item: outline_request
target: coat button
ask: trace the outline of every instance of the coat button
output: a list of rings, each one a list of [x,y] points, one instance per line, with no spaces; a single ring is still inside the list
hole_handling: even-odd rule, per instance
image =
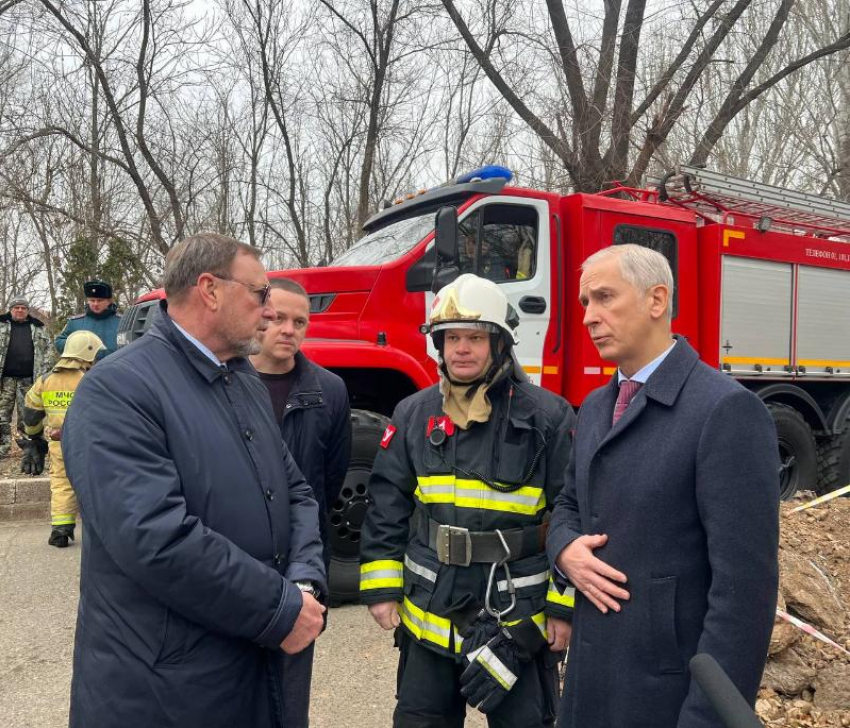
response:
[[[254,433],[252,429],[248,428],[247,430],[246,428],[244,435],[246,439],[250,441],[253,439]]]
[[[277,566],[281,565],[283,561],[283,557],[280,553],[274,555],[274,562]]]
[[[232,375],[229,371],[223,375],[224,384],[229,385],[232,383]]]
[[[271,502],[274,498],[274,491],[271,489],[267,489],[265,493],[266,497]]]

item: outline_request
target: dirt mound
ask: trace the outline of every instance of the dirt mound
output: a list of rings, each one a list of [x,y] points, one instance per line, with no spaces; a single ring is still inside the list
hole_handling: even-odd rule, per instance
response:
[[[780,552],[780,608],[811,625],[845,648],[850,650],[850,613],[850,498],[840,498],[797,514],[790,512],[800,501],[782,505]],[[770,647],[770,653],[756,706],[760,718],[769,727],[850,726],[850,656],[777,618]]]

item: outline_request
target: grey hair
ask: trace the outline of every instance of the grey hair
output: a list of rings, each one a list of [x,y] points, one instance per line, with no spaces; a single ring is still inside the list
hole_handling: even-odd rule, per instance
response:
[[[306,290],[297,281],[283,277],[276,277],[274,278],[270,278],[269,283],[271,288],[288,292],[302,296],[309,300],[309,296]]]
[[[674,277],[669,262],[662,254],[647,247],[634,244],[610,245],[598,251],[587,258],[581,266],[581,271],[586,271],[589,267],[612,257],[617,257],[622,277],[637,289],[644,293],[654,286],[663,285],[668,289],[667,317],[672,319],[673,309]]]
[[[196,285],[199,276],[203,273],[209,273],[220,276],[226,276],[230,274],[233,262],[238,254],[247,254],[259,260],[261,253],[259,249],[222,235],[214,233],[200,233],[184,239],[172,248],[166,256],[163,283],[167,298],[174,300],[180,298],[192,287]]]

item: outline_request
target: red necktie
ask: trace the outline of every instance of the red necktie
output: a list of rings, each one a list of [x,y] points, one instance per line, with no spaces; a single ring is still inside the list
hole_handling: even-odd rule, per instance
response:
[[[612,426],[616,424],[627,408],[630,402],[641,387],[643,383],[629,380],[624,380],[620,383],[618,397],[614,408]]]

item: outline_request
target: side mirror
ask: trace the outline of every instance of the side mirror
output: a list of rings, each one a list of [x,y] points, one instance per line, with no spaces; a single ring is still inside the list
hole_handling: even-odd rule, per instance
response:
[[[457,265],[458,255],[458,226],[457,209],[451,205],[439,209],[436,215],[435,224],[435,240],[436,260],[432,285],[432,290],[435,294],[443,287],[459,276],[459,269]]]
[[[437,267],[456,264],[458,256],[458,226],[457,209],[451,205],[439,209],[436,215],[435,224],[435,245],[437,253]]]

